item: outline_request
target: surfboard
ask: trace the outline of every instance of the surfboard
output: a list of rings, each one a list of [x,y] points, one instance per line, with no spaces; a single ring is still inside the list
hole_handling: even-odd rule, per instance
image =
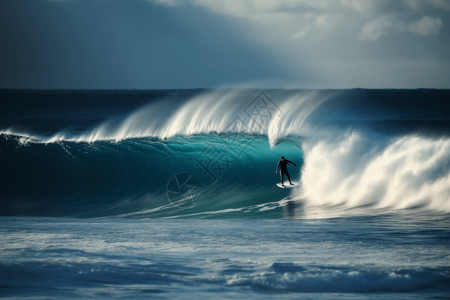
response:
[[[284,189],[289,189],[297,187],[299,184],[295,182],[293,182],[293,185],[290,185],[289,182],[287,183],[285,183],[284,187],[281,183],[277,183],[276,186],[277,186]]]

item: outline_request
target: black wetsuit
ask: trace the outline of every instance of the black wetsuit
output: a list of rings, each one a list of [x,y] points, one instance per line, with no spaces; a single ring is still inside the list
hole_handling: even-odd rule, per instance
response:
[[[286,174],[290,183],[291,183],[291,179],[288,171],[287,170],[287,164],[290,163],[296,166],[296,164],[286,159],[281,159],[278,164],[277,167],[277,172],[278,170],[279,166],[281,170],[280,174],[281,178],[281,182],[283,186],[284,184],[284,174]]]

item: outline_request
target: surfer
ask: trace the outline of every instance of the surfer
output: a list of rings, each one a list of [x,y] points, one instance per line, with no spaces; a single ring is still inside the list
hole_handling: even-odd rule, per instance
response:
[[[281,169],[280,173],[281,179],[281,183],[284,188],[284,174],[286,174],[288,179],[290,183],[290,185],[293,185],[288,171],[287,170],[287,165],[290,163],[294,165],[296,168],[296,164],[284,158],[284,156],[283,155],[278,163],[276,171],[276,175],[278,172],[279,167]]]

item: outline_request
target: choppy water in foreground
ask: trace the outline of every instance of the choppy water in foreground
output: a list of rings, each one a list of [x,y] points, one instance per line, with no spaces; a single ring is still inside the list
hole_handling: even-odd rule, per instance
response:
[[[0,267],[1,297],[109,298],[159,298],[163,299],[226,298],[289,298],[330,299],[338,297],[352,299],[406,299],[445,298],[450,296],[449,240],[450,236],[448,217],[415,216],[407,215],[382,215],[374,217],[353,217],[313,220],[242,220],[159,219],[153,220],[137,219],[86,219],[1,217],[0,242],[2,246]]]

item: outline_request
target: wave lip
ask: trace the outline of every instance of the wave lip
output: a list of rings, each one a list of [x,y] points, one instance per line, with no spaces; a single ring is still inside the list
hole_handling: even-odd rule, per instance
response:
[[[263,135],[268,137],[271,146],[274,147],[280,139],[290,136],[301,136],[306,133],[307,121],[317,108],[335,93],[324,95],[311,91],[302,91],[292,92],[280,99],[271,96],[264,91],[216,90],[196,95],[184,101],[179,101],[163,99],[153,101],[121,119],[109,119],[89,130],[74,132],[60,127],[55,133],[48,136],[37,133],[30,133],[15,129],[11,127],[1,130],[0,134],[20,136],[25,141],[46,143],[67,142],[73,142],[120,141],[128,139],[149,137],[164,140],[179,136],[189,136],[201,134],[242,133]]]

